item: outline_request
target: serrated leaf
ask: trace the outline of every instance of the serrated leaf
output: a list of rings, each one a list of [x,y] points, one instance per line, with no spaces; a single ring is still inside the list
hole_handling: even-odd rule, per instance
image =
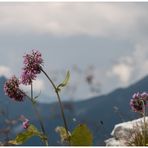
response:
[[[24,132],[18,134],[14,140],[10,140],[9,143],[9,144],[20,145],[27,141],[29,139],[34,136],[40,136],[38,137],[42,138],[42,134],[39,132],[35,126],[31,124]]]
[[[67,85],[70,78],[70,72],[68,71],[66,75],[65,79],[62,83],[57,86],[57,90],[60,91],[62,87],[65,87]]]
[[[70,138],[70,144],[73,146],[92,146],[93,142],[93,137],[91,132],[88,127],[84,124],[81,124],[77,126],[72,133],[71,137]]]
[[[60,136],[61,142],[64,143],[62,142],[67,142],[67,141],[69,137],[67,134],[66,129],[64,127],[58,126],[58,128],[57,126],[55,130]]]

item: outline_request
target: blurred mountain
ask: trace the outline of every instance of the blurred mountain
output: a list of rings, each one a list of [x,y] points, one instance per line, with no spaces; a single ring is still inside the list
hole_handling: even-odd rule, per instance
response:
[[[120,88],[108,94],[88,99],[84,101],[70,102],[64,102],[65,113],[68,123],[69,129],[72,130],[77,124],[82,123],[86,123],[89,127],[93,133],[94,137],[94,145],[105,145],[104,140],[110,137],[110,134],[115,124],[122,122],[128,121],[133,119],[138,118],[137,114],[131,111],[129,104],[129,102],[133,94],[134,93],[140,91],[140,92],[147,91],[148,75],[141,80],[134,84],[126,88]],[[27,117],[34,124],[39,127],[39,125],[30,102],[26,100],[23,102],[15,102],[11,100],[11,99],[4,95],[3,89],[3,85],[6,80],[3,76],[0,79],[0,110],[7,110],[7,116],[9,119],[18,118],[21,114]],[[54,129],[58,126],[63,126],[63,121],[60,112],[58,103],[44,104],[38,104],[38,109],[43,116],[43,120],[45,124],[46,130],[49,135],[49,145],[59,145],[59,140],[60,140],[58,136]],[[33,138],[28,141],[23,145],[43,145],[37,138]],[[16,135],[17,128],[14,128],[12,136]],[[3,128],[2,122],[3,118],[1,117],[0,124]]]

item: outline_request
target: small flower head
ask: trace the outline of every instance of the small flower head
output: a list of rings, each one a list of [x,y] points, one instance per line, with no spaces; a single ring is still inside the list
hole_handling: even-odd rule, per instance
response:
[[[4,85],[4,91],[7,96],[8,94],[8,96],[16,101],[23,101],[23,99],[25,95],[26,94],[22,92],[19,87],[20,82],[19,81],[14,75],[12,78],[7,80]]]
[[[31,54],[26,54],[24,57],[24,64],[22,76],[21,75],[21,80],[22,84],[29,85],[33,82],[32,81],[36,78],[36,75],[41,73],[41,66],[43,62],[43,60],[40,52],[35,50],[34,51],[33,49]]]
[[[133,111],[143,113],[143,109],[144,109],[143,103],[145,106],[148,100],[148,93],[144,92],[140,94],[139,92],[137,93],[135,93],[132,98],[130,102],[130,105]]]
[[[28,119],[25,119],[23,123],[23,128],[26,129],[28,128],[30,124]]]
[[[22,125],[24,129],[27,129],[28,128],[30,124],[28,119],[23,115],[21,115],[19,119],[20,120],[23,122]]]
[[[148,101],[148,93],[144,92],[141,94],[141,98],[145,101]]]

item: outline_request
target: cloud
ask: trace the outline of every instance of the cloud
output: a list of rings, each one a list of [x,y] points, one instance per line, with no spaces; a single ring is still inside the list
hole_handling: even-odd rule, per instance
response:
[[[148,48],[147,50],[148,45],[147,40],[146,42],[140,43],[136,45],[136,49],[132,56],[133,64],[134,69],[135,69],[134,73],[136,74],[138,78],[141,77],[143,77],[148,74],[147,65],[148,67]]]
[[[39,79],[36,79],[34,82],[34,86],[33,84],[34,88],[35,91],[40,91],[44,89],[44,84],[43,80]]]
[[[121,37],[136,37],[140,38],[139,35],[144,32],[143,28],[147,28],[148,23],[148,19],[147,12],[148,14],[147,4],[144,5],[140,3],[139,4],[133,3],[4,3],[0,5],[0,31],[14,31],[21,32],[25,33],[26,32],[47,33],[57,35],[88,35],[104,37],[108,36]]]
[[[116,78],[116,76],[117,76],[119,80],[120,86],[123,86],[123,84],[129,85],[132,82],[134,82],[138,80],[147,75],[148,75],[148,69],[147,71],[148,63],[148,49],[147,51],[148,43],[146,42],[142,42],[135,45],[135,50],[133,50],[133,52],[127,56],[124,56],[118,59],[117,61],[118,62],[114,64],[108,72],[107,70],[107,76],[111,78]]]
[[[91,63],[96,63],[98,70],[95,74],[98,80],[103,84],[104,90],[114,89],[115,85],[121,86],[130,84],[131,82],[141,78],[148,73],[147,71],[148,61],[147,41],[148,37],[148,4],[136,3],[0,3],[0,23],[1,45],[1,54],[7,55],[7,59],[1,56],[1,62],[3,65],[8,64],[12,69],[14,73],[18,74],[22,63],[21,58],[18,57],[24,52],[23,49],[30,49],[36,47],[44,50],[47,63],[50,63],[50,70],[52,65],[55,67],[70,67],[70,65],[80,63],[80,67],[83,67]],[[34,86],[37,92],[45,88],[44,83],[40,78]],[[116,63],[109,68],[108,60],[112,60],[114,58],[118,58],[122,53],[127,55],[117,59]],[[7,76],[9,72],[8,69],[2,69],[0,72]],[[83,90],[81,89],[78,93],[77,98],[79,98],[80,94],[87,95],[82,92],[87,92],[87,89]],[[85,52],[85,59],[78,55],[83,55]],[[87,36],[88,40],[85,40],[85,36]],[[49,35],[57,36],[55,38]],[[65,41],[64,35],[67,37]],[[76,36],[73,38],[68,36]],[[123,48],[127,49],[123,52]],[[81,83],[84,84],[81,80],[79,83]],[[122,47],[120,49],[120,43]],[[73,54],[72,51],[76,51]],[[128,53],[129,50],[132,53]],[[84,85],[79,87],[84,87]],[[107,71],[107,78],[106,74]]]
[[[0,76],[5,76],[3,77],[9,78],[10,77],[12,73],[10,68],[6,66],[1,65],[0,68]]]
[[[33,83],[33,90],[38,93],[41,91],[41,93],[44,89],[44,81],[38,78],[39,79],[36,79]],[[29,92],[30,92],[30,86],[27,86],[21,85],[21,87],[24,91]]]
[[[115,65],[112,67],[112,68],[111,72],[107,74],[110,76],[112,76],[113,75],[118,77],[118,79],[122,82],[120,83],[126,84],[130,84],[128,83],[131,77],[132,69],[133,68],[129,65],[124,64],[126,63],[120,63]]]

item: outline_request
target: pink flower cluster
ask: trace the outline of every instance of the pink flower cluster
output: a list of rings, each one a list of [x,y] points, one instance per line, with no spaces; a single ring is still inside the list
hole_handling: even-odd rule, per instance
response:
[[[5,82],[4,87],[4,91],[7,96],[8,94],[8,96],[16,101],[23,101],[23,99],[25,95],[20,89],[19,87],[20,83],[18,79],[14,76],[13,77]]]
[[[21,81],[19,81],[19,79],[14,76],[6,81],[4,85],[4,90],[5,94],[16,101],[23,101],[23,98],[27,95],[19,88],[20,84],[29,85],[31,84],[33,80],[37,77],[37,74],[41,73],[42,66],[41,68],[41,66],[43,62],[43,60],[39,51],[32,50],[32,53],[30,54],[26,54],[24,57],[24,64],[23,71],[21,77]],[[25,117],[21,117],[23,118],[23,128],[26,129],[28,128],[30,124],[28,119],[25,118]]]
[[[21,80],[22,84],[26,85],[30,85],[32,82],[36,77],[36,75],[41,73],[41,68],[42,68],[41,66],[43,62],[43,60],[41,56],[41,53],[38,51],[34,50],[33,49],[31,54],[26,54],[24,57],[24,63],[23,72],[21,76]]]
[[[132,98],[130,102],[130,105],[133,111],[138,112],[142,112],[143,114],[144,108],[143,103],[146,107],[148,99],[148,93],[145,92],[141,93],[137,92],[139,93],[135,93]]]
[[[42,66],[41,68],[41,66],[43,62],[43,60],[41,56],[41,53],[38,51],[32,50],[32,53],[30,54],[26,54],[24,57],[24,64],[23,71],[21,76],[21,80],[20,81],[14,76],[8,80],[6,82],[4,85],[4,90],[6,95],[7,95],[11,98],[12,98],[16,101],[23,101],[23,99],[25,95],[25,93],[19,89],[19,85],[22,84],[26,85],[30,85],[32,82],[37,76],[37,74],[41,73]]]

